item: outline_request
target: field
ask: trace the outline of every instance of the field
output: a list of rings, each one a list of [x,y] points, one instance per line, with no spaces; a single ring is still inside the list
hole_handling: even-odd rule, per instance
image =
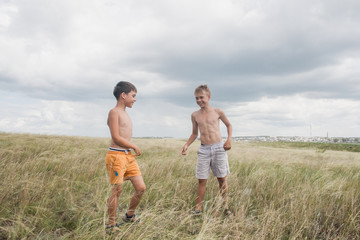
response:
[[[144,152],[138,159],[147,188],[137,212],[143,222],[139,225],[125,225],[119,232],[109,235],[104,229],[106,222],[106,203],[110,190],[104,164],[104,159],[110,139],[0,133],[0,239],[207,239],[360,239],[360,155],[357,151],[351,152],[347,146],[336,145],[336,152],[330,147],[320,148],[315,145],[303,146],[280,144],[233,143],[233,148],[228,153],[231,172],[228,178],[229,187],[230,205],[235,214],[232,218],[226,218],[222,215],[217,181],[211,175],[205,197],[203,216],[195,217],[188,214],[194,206],[197,184],[194,174],[198,141],[192,145],[187,156],[180,156],[180,150],[185,141],[180,139],[133,139]],[[131,182],[125,182],[119,203],[118,218],[123,216],[132,193]]]

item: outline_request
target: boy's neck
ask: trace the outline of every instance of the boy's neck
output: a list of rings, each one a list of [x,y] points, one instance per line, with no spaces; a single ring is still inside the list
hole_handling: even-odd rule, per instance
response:
[[[126,106],[122,101],[118,101],[116,107],[117,107],[125,111],[126,110]]]
[[[201,108],[201,110],[206,112],[212,110],[212,108],[209,104]]]

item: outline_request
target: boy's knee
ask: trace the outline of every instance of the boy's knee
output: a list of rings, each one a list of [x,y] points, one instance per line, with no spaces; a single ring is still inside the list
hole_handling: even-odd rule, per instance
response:
[[[144,185],[141,186],[136,189],[137,194],[143,194],[146,190],[146,186]]]
[[[207,179],[198,179],[199,185],[206,185],[207,181]]]
[[[218,178],[219,185],[222,187],[227,185],[227,183],[226,178]]]
[[[226,181],[226,177],[222,178],[217,178],[218,180],[218,182],[223,183],[227,182]]]

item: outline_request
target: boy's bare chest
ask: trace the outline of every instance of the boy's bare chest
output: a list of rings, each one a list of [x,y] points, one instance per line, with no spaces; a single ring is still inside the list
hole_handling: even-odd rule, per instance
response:
[[[119,126],[122,128],[131,128],[132,126],[132,122],[128,114],[126,113],[124,113],[120,115],[119,118]]]
[[[200,127],[202,126],[217,125],[219,120],[219,116],[216,112],[212,112],[208,113],[207,112],[199,114],[196,117],[196,121]]]

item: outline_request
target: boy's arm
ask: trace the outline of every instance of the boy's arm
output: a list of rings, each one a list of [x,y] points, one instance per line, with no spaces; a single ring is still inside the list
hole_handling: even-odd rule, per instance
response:
[[[198,135],[198,126],[196,121],[195,120],[194,114],[191,115],[192,127],[192,133],[187,141],[183,147],[181,153],[182,155],[186,155],[187,148],[195,141]]]
[[[223,145],[225,150],[230,150],[231,148],[232,131],[232,126],[230,122],[225,115],[225,114],[222,110],[218,109],[218,113],[220,116],[220,120],[224,123],[227,128],[227,135],[228,135],[227,139]]]
[[[108,124],[113,142],[117,145],[125,148],[129,148],[134,149],[136,156],[142,155],[140,150],[136,145],[120,135],[118,119],[119,117],[116,111],[111,110],[109,113],[108,120]]]

